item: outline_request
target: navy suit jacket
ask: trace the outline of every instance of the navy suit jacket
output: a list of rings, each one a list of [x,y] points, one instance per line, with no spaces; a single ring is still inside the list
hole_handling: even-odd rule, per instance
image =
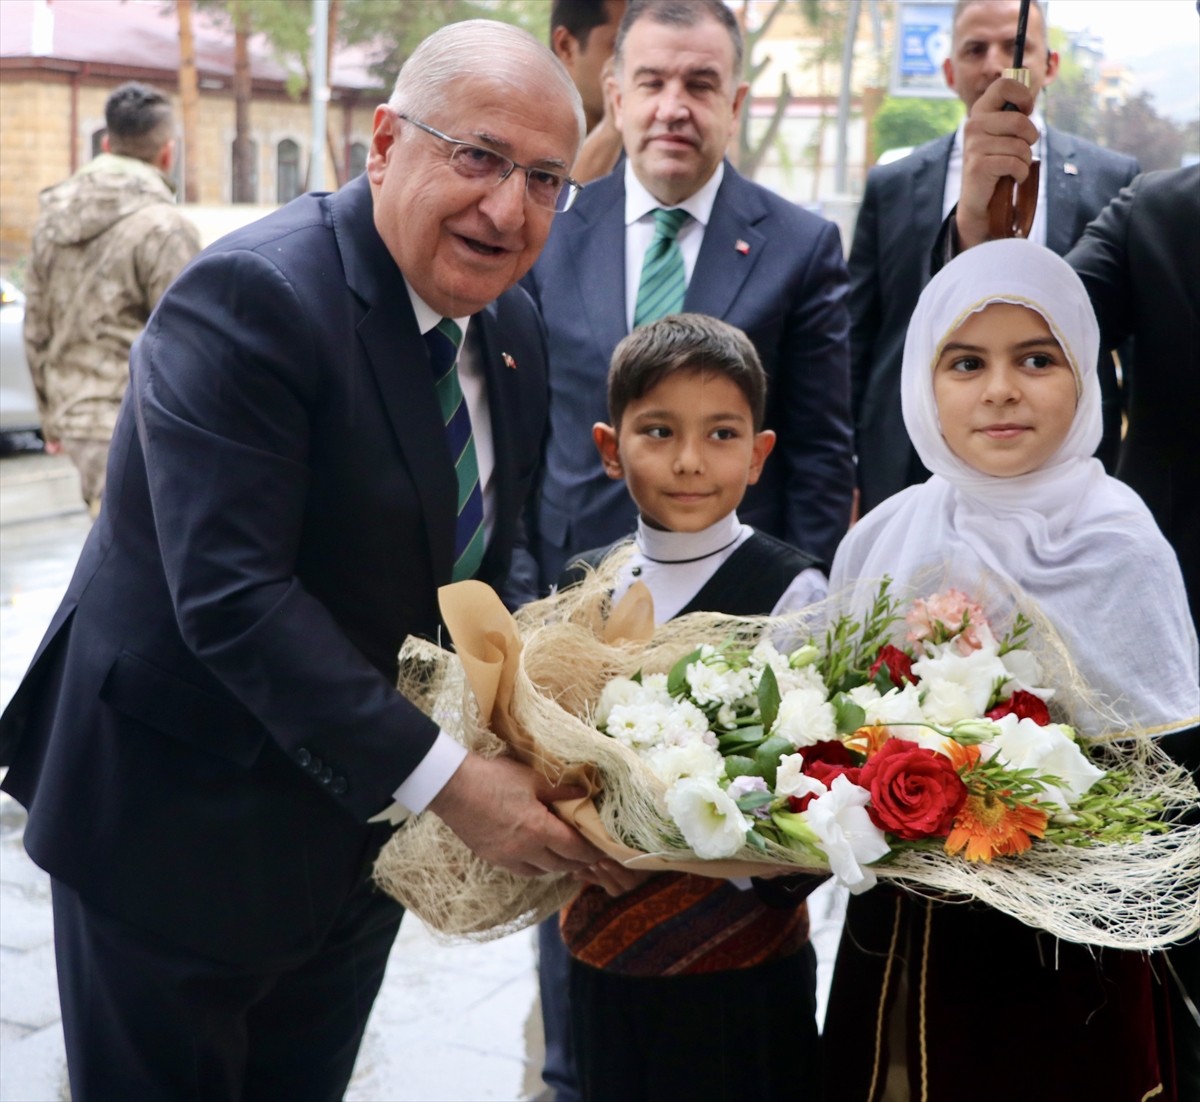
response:
[[[451,578],[457,487],[427,354],[402,277],[374,226],[370,191],[364,176],[332,195],[308,195],[216,244],[185,269],[158,306],[131,357],[131,386],[113,440],[103,511],[85,544],[74,578],[26,677],[0,722],[7,789],[30,810],[24,842],[35,861],[94,906],[215,959],[268,962],[289,959],[320,943],[347,888],[370,863],[388,831],[368,824],[435,741],[437,725],[394,690],[398,651],[407,634],[435,638],[440,623],[435,590]],[[503,581],[520,509],[538,462],[546,408],[544,335],[529,297],[518,287],[476,316],[495,445],[497,510],[481,577]]]
[[[756,346],[769,380],[766,426],[778,432],[778,442],[758,485],[750,488],[739,514],[748,523],[828,561],[848,525],[853,477],[849,408],[847,278],[837,226],[746,180],[727,163],[684,302],[684,310],[715,316],[744,330]],[[607,420],[606,381],[612,350],[628,332],[625,296],[625,206],[624,166],[586,187],[569,213],[558,216],[543,254],[525,280],[546,322],[549,346],[551,404],[544,476],[534,524],[542,588],[557,580],[569,556],[614,542],[633,531],[637,514],[624,484],[606,478],[590,434],[594,422]]]
[[[901,160],[870,170],[857,220],[849,262],[853,397],[858,461],[858,478],[864,511],[907,486],[928,477],[912,449],[900,410],[900,378],[906,329],[921,292],[931,277],[930,256],[943,221],[943,198],[953,133],[922,145]],[[1086,226],[1139,171],[1135,159],[1099,147],[1073,135],[1048,126],[1046,140],[1046,162],[1041,168],[1047,183],[1047,247],[1065,256]],[[1120,408],[1110,400],[1105,424],[1119,434]],[[1101,382],[1111,400],[1115,384],[1110,357]]]

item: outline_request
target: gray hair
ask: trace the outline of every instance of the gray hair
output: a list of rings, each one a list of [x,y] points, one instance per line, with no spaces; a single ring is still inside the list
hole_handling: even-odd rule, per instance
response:
[[[452,101],[455,87],[465,76],[491,77],[542,89],[550,82],[557,82],[574,115],[580,145],[586,133],[586,122],[581,98],[569,74],[551,50],[523,29],[497,20],[475,19],[447,24],[423,40],[404,63],[388,102],[392,110],[424,120],[438,115]]]

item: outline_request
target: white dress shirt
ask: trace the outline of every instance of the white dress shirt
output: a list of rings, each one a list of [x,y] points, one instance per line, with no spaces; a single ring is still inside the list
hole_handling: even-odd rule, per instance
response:
[[[626,234],[625,240],[626,312],[627,329],[632,330],[643,261],[655,233],[654,210],[677,208],[664,206],[643,186],[634,173],[631,162],[627,159],[625,166],[625,212]],[[683,258],[686,283],[690,283],[717,192],[723,179],[724,165],[723,160],[707,182],[694,194],[676,206],[692,215],[680,229],[676,238]]]

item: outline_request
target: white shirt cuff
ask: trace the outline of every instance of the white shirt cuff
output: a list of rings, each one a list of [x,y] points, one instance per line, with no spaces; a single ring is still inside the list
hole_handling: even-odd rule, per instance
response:
[[[467,756],[468,750],[443,731],[439,731],[437,738],[427,754],[394,793],[394,800],[408,813],[418,813],[423,811],[442,789]]]

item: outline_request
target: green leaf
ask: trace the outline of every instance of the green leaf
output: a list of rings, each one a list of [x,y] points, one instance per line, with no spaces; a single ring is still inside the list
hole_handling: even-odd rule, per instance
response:
[[[723,755],[736,754],[746,751],[751,751],[763,742],[765,735],[763,728],[757,724],[751,727],[741,728],[718,736],[718,748]]]
[[[836,729],[839,734],[850,734],[857,730],[865,724],[866,714],[864,709],[845,693],[837,693],[831,701],[834,707]]]
[[[725,758],[725,774],[730,778],[746,775],[758,775],[754,759],[743,755],[730,755]]]
[[[755,774],[764,778],[770,788],[774,789],[776,782],[776,773],[781,756],[794,752],[795,748],[791,741],[781,736],[772,736],[762,743],[754,753]]]
[[[776,720],[781,701],[781,696],[775,672],[770,666],[765,666],[758,687],[757,694],[760,712],[764,729],[769,731],[774,724]]]
[[[667,686],[669,694],[674,698],[680,695],[687,689],[686,670],[689,665],[699,659],[701,651],[697,649],[679,660],[672,668],[669,673]]]
[[[873,680],[873,683],[882,696],[894,688],[901,688],[893,681],[888,667],[886,663],[882,663]]]
[[[751,829],[746,836],[746,841],[751,847],[765,853],[769,850],[768,849],[765,839],[759,834],[755,830]]]
[[[774,801],[775,797],[773,792],[750,792],[735,801],[738,808],[744,812],[751,812]]]

